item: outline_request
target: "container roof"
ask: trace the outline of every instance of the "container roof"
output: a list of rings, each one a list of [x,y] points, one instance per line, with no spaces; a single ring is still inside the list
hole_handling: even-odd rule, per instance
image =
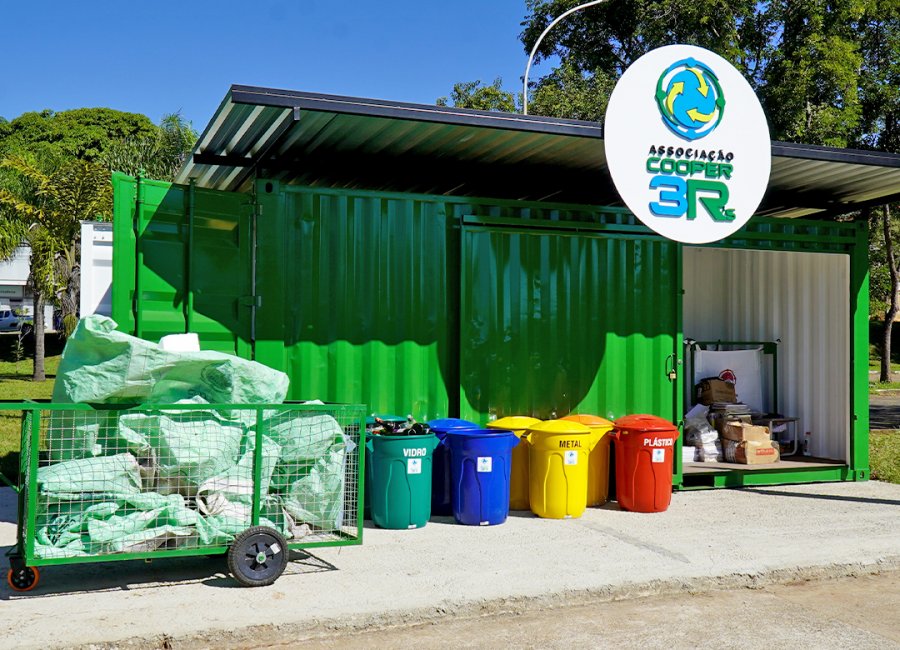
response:
[[[602,141],[604,128],[599,123],[234,85],[225,97],[177,177],[178,184],[194,179],[197,187],[246,192],[256,176],[299,185],[618,206],[623,205],[608,173]],[[900,154],[773,142],[771,180],[758,214],[783,217],[839,214],[900,199]]]

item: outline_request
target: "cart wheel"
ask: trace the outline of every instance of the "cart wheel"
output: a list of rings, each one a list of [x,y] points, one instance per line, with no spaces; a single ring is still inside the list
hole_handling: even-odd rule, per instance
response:
[[[39,582],[40,574],[37,568],[33,567],[23,567],[18,569],[9,569],[7,576],[7,581],[9,585],[14,591],[21,592],[26,592],[35,588]]]
[[[287,543],[283,536],[275,530],[267,527],[257,526],[245,530],[237,536],[228,551],[227,560],[229,571],[241,585],[253,587],[270,585],[284,572],[288,558],[288,550]]]

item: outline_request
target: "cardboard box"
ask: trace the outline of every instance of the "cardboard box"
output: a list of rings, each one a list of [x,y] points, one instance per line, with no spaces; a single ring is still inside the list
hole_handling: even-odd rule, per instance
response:
[[[732,384],[714,377],[710,377],[701,380],[696,386],[697,402],[705,405],[709,405],[715,402],[736,402],[735,386]]]
[[[726,426],[730,423],[743,422],[741,423],[751,424],[751,417],[749,414],[743,415],[734,415],[721,413],[713,414],[713,425],[717,432],[723,437]]]
[[[770,441],[766,442],[745,441],[741,442],[730,440],[725,440],[725,458],[727,462],[731,462],[745,464],[766,464],[779,462],[780,457],[777,444]]]
[[[725,424],[722,434],[725,439],[733,440],[739,442],[745,442],[750,441],[755,442],[766,443],[770,441],[770,435],[768,427],[748,424],[744,422],[729,422]]]

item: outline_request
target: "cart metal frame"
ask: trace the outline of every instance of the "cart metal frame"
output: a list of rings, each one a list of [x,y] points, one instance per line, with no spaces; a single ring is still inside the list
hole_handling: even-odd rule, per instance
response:
[[[253,425],[246,425],[248,431],[255,431],[252,474],[253,478],[252,510],[248,527],[260,526],[262,497],[261,493],[263,465],[263,437],[266,433],[267,419],[272,413],[296,415],[328,415],[336,419],[344,433],[356,445],[343,464],[343,496],[342,525],[334,530],[321,530],[296,541],[288,540],[288,549],[306,549],[331,546],[350,546],[362,544],[365,458],[365,405],[308,404],[292,402],[252,405],[216,404],[111,405],[65,404],[34,401],[10,402],[0,402],[0,411],[22,411],[22,443],[18,474],[14,484],[1,475],[1,479],[17,492],[18,507],[16,544],[6,553],[12,570],[34,567],[94,562],[216,555],[228,553],[230,544],[197,545],[186,548],[169,548],[138,552],[114,552],[72,557],[40,557],[35,548],[38,512],[41,501],[38,482],[38,469],[53,464],[42,456],[42,446],[47,445],[41,434],[46,432],[44,422],[54,415],[114,412],[119,417],[126,414],[186,413],[192,411],[236,412],[243,411],[254,415]]]

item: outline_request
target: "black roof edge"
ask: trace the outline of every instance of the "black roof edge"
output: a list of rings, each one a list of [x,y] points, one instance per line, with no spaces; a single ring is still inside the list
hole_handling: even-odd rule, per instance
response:
[[[232,85],[230,91],[231,101],[240,104],[253,104],[285,108],[297,107],[305,110],[384,117],[469,126],[497,128],[561,135],[602,139],[602,124],[593,122],[508,113],[485,111],[353,97],[236,85]]]
[[[602,123],[542,116],[495,112],[365,98],[269,88],[236,84],[231,86],[228,98],[235,103],[327,112],[373,116],[471,126],[516,130],[599,139],[603,137]],[[900,154],[876,151],[772,141],[772,155],[776,157],[900,168]]]
[[[896,168],[900,168],[900,154],[871,150],[865,150],[773,141],[772,146],[772,155],[777,157],[796,158],[800,159],[868,165]]]

